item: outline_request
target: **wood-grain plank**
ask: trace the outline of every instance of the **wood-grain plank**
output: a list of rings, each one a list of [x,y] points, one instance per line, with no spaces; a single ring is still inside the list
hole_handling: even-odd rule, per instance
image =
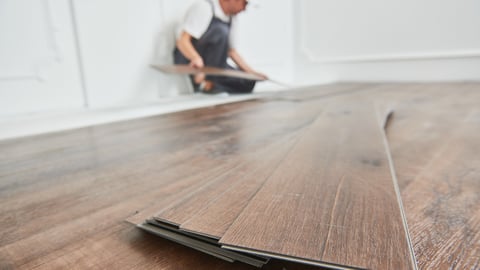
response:
[[[52,252],[43,256],[39,256],[20,267],[23,269],[64,269],[68,268],[79,269],[193,269],[231,269],[244,270],[248,269],[252,270],[257,268],[241,263],[230,263],[192,249],[152,235],[138,229],[125,223],[120,223],[106,230],[98,232],[91,236],[78,241],[70,242],[63,248]]]
[[[197,193],[188,198],[181,198],[166,209],[154,215],[157,220],[179,226],[181,229],[219,239],[242,210],[264,181],[264,176],[269,175],[273,163],[264,163],[269,166],[259,166],[262,160],[275,161],[282,155],[277,155],[275,151],[264,149],[267,155],[260,157],[260,161],[247,164],[241,167],[246,167],[245,171],[250,171],[250,179],[246,176],[241,177],[242,181],[241,187],[232,187],[232,183],[238,182],[239,176],[234,174],[244,173],[238,168],[211,183],[209,182],[207,187],[203,188]],[[297,98],[302,97],[302,101],[316,101],[312,103],[294,104],[295,112],[288,110],[277,113],[276,117],[280,115],[281,123],[295,123],[309,121],[319,113],[321,107],[325,105],[321,99],[325,99],[360,92],[373,89],[371,85],[360,87],[355,84],[335,85],[335,91],[330,87],[317,87],[313,90],[308,88],[298,92],[296,97],[290,97],[288,93],[282,93],[273,100],[277,101],[302,102]],[[127,220],[134,224],[141,224],[145,219],[150,218],[149,213],[154,213],[160,207],[156,204],[135,215]],[[271,136],[273,141],[279,136]],[[217,201],[218,193],[222,197]],[[265,101],[272,101],[268,96]],[[254,154],[258,156],[259,152]]]
[[[125,191],[118,193],[114,193],[109,195],[119,199],[117,203],[103,205],[93,201],[88,202],[96,206],[95,210],[80,216],[76,213],[72,216],[69,211],[64,208],[61,204],[51,206],[51,212],[63,213],[63,217],[67,220],[62,220],[57,224],[53,224],[48,228],[44,228],[31,234],[24,235],[22,238],[14,242],[3,244],[0,248],[0,257],[5,254],[10,254],[9,259],[9,263],[16,266],[20,266],[37,257],[42,257],[50,252],[54,252],[58,248],[76,241],[80,241],[84,238],[96,233],[98,231],[108,230],[112,226],[121,222],[127,217],[150,202],[155,200],[167,203],[175,198],[175,196],[181,196],[193,191],[202,185],[202,181],[207,181],[209,177],[213,177],[216,171],[225,171],[224,167],[217,170],[212,170],[204,172],[198,171],[192,176],[181,178],[173,178],[176,180],[168,184],[164,183],[163,184],[138,193],[129,193],[129,188],[132,189],[132,184],[127,184]],[[35,226],[35,222],[31,220],[28,227]],[[18,224],[21,233],[22,224]],[[72,232],[70,233],[58,233],[60,232]]]
[[[69,174],[91,170],[115,164],[125,166],[134,161],[159,152],[168,153],[209,142],[236,130],[229,122],[240,114],[244,117],[259,114],[257,105],[253,110],[250,102],[246,102],[243,109],[237,109],[238,103],[220,107],[216,110],[209,108],[158,117],[99,126],[64,132],[0,142],[2,153],[0,157],[0,176],[3,180],[0,184],[0,194],[7,190],[10,196],[18,192],[26,193],[44,188],[49,188],[58,178]],[[224,133],[217,132],[220,128]],[[15,184],[22,181],[23,185]]]
[[[82,231],[84,237],[97,229],[103,229],[120,220],[139,209],[149,202],[163,198],[171,193],[179,193],[172,187],[195,188],[198,180],[192,182],[182,181],[182,175],[201,175],[201,171],[206,167],[219,168],[217,158],[209,159],[204,153],[220,153],[225,152],[225,141],[231,141],[232,133],[224,132],[230,129],[225,128],[223,133],[211,129],[203,136],[210,137],[209,143],[199,145],[197,154],[192,152],[195,148],[189,148],[190,140],[186,144],[181,140],[179,146],[180,152],[171,152],[169,156],[163,151],[156,150],[145,156],[138,157],[116,166],[99,166],[89,171],[66,177],[48,179],[49,184],[42,183],[43,189],[32,193],[29,187],[30,180],[43,181],[35,178],[35,173],[29,175],[25,182],[18,180],[16,185],[21,187],[20,192],[18,187],[7,189],[16,196],[2,196],[2,210],[1,219],[3,225],[1,231],[2,236],[1,240],[2,250],[18,250],[18,254],[11,264],[16,265],[21,264],[36,254],[42,254],[49,251],[48,246],[54,247],[76,239],[76,234],[70,234],[64,235],[60,238],[56,237],[58,230]],[[30,249],[21,250],[26,246],[37,246],[36,242],[44,242],[42,250]],[[185,132],[192,137],[191,141],[195,143],[194,136],[199,137],[203,132]],[[150,141],[162,141],[149,135],[148,140],[144,137],[140,144]],[[174,133],[179,129],[167,129],[167,133]],[[221,109],[214,114],[222,119]],[[40,149],[44,148],[43,142],[37,142]],[[21,167],[12,167],[12,171],[24,169]],[[232,130],[234,136],[238,136],[236,128]],[[98,224],[90,229],[88,224],[93,223]],[[158,160],[163,156],[168,156],[165,161]],[[257,114],[249,119],[262,118]],[[195,155],[200,155],[203,159],[195,159]],[[219,134],[218,140],[210,140]],[[223,116],[228,125],[229,118]],[[127,148],[134,145],[126,145],[122,143]],[[222,121],[216,121],[220,126]],[[177,134],[176,138],[183,138]],[[24,139],[20,139],[20,146]],[[220,158],[222,154],[215,154]],[[66,208],[70,211],[61,211]],[[67,136],[72,133],[66,132]]]
[[[11,157],[2,155],[1,183],[4,184],[0,198],[2,211],[0,215],[1,226],[0,253],[6,264],[19,267],[36,258],[43,257],[75,241],[80,241],[99,230],[105,230],[153,202],[172,200],[174,196],[182,196],[182,192],[191,192],[206,179],[213,177],[201,174],[208,168],[223,170],[224,157],[258,147],[268,141],[271,136],[300,128],[304,122],[289,123],[277,129],[264,129],[261,133],[250,132],[264,127],[264,122],[271,121],[281,122],[284,112],[295,110],[286,102],[245,102],[242,106],[234,104],[151,118],[88,128],[15,140],[4,141],[1,145],[2,153],[17,153]],[[51,151],[59,145],[70,148],[62,154]],[[137,130],[127,133],[129,124]],[[187,175],[192,175],[204,178],[194,180]],[[11,165],[23,160],[17,167]],[[44,155],[48,163],[43,162]],[[58,232],[76,232],[63,234]],[[121,153],[115,151],[119,147]]]
[[[130,214],[154,201],[172,199],[198,187],[194,184],[201,182],[176,174],[180,172],[204,179],[210,179],[200,171],[195,172],[195,164],[202,168],[221,168],[217,162],[226,155],[231,155],[257,147],[269,139],[272,134],[264,133],[265,137],[261,139],[250,131],[262,127],[266,121],[281,121],[284,115],[276,113],[291,105],[284,102],[257,103],[257,107],[250,113],[230,117],[228,111],[217,110],[209,120],[200,119],[194,114],[185,118],[175,117],[179,124],[165,130],[170,134],[176,134],[178,148],[166,151],[161,148],[151,150],[145,155],[135,156],[123,163],[121,159],[94,167],[89,170],[80,169],[78,173],[76,168],[72,173],[67,172],[64,177],[50,179],[46,178],[36,179],[42,185],[35,185],[35,171],[42,172],[42,168],[35,168],[24,180],[16,179],[16,185],[7,187],[4,195],[12,192],[16,196],[0,196],[6,206],[27,210],[26,215],[19,215],[14,211],[2,216],[3,230],[16,229],[16,234],[7,242],[2,242],[0,250],[3,266],[28,268],[37,267],[64,267],[73,263],[84,266],[91,265],[97,266],[119,265],[110,260],[108,264],[102,264],[100,260],[109,261],[97,256],[103,253],[91,247],[96,241],[85,241],[104,231],[109,237],[117,233],[111,228]],[[21,154],[26,158],[32,157],[31,163],[22,165],[36,166],[34,154],[40,157],[43,150],[55,147],[49,143],[62,142],[62,137],[66,135],[68,139],[64,145],[76,144],[74,137],[85,130],[78,130],[47,136],[40,136],[44,141],[34,137],[4,144],[5,148],[16,149],[27,141],[31,143],[27,153]],[[94,140],[80,142],[84,147],[64,153],[67,158],[78,151],[95,152],[97,147],[101,147],[111,142],[111,151],[118,147],[130,148],[136,145],[124,144],[129,140],[112,140],[104,139],[100,136]],[[147,131],[148,138],[133,132],[132,137],[147,150],[149,143],[154,141],[166,144],[171,143],[163,136],[162,131]],[[195,265],[195,259],[179,261],[174,255],[172,259],[166,259],[167,264],[156,265],[154,260],[149,260],[150,267],[175,269],[184,262],[190,261],[190,265]],[[282,129],[276,129],[274,134],[281,135],[290,129],[294,130],[302,125],[301,121]],[[130,262],[144,258],[145,254],[140,254],[136,257],[126,253],[122,255]],[[200,135],[210,139],[205,143],[190,138]],[[193,153],[204,158],[209,164],[200,164]],[[61,198],[79,198],[66,205]],[[45,200],[45,207],[38,208],[32,206]],[[159,158],[165,154],[172,155],[161,163]],[[101,126],[93,129],[105,129],[107,135],[109,127]],[[149,129],[148,123],[144,123],[140,129]],[[213,112],[211,108],[199,110],[201,116],[205,110]],[[200,145],[197,149],[190,146],[192,142]],[[77,164],[72,163],[64,163],[71,168]],[[37,187],[41,187],[38,193],[31,193]],[[81,256],[85,261],[77,261],[76,256]],[[69,211],[61,211],[60,207],[68,207]],[[16,173],[20,170],[12,167],[11,172]],[[196,119],[193,130],[188,129]],[[117,248],[111,255],[115,255],[121,249]],[[36,145],[40,151],[32,151]],[[119,245],[118,241],[108,247]],[[161,179],[169,179],[169,184]],[[81,244],[80,252],[75,252]],[[206,264],[205,269],[212,269]],[[238,137],[242,140],[231,140]],[[97,136],[101,133],[92,132]],[[183,132],[189,136],[183,137]],[[109,148],[104,148],[107,154]]]
[[[398,109],[398,118],[395,118],[388,132],[400,184],[408,223],[419,266],[422,269],[477,269],[480,264],[480,239],[477,234],[480,229],[480,213],[477,207],[480,203],[479,166],[478,152],[479,114],[474,112],[478,106],[477,102],[480,98],[478,86],[469,83],[436,87],[433,95],[426,99],[418,99],[414,102],[407,103]]]
[[[260,106],[264,108],[246,112],[241,116],[234,118],[240,124],[233,128],[230,117],[221,115],[222,111],[216,112],[218,119],[213,118],[216,123],[214,128],[210,128],[203,132],[196,123],[196,133],[186,127],[171,130],[167,129],[165,133],[154,134],[160,138],[150,135],[142,137],[141,141],[136,144],[146,144],[143,154],[138,156],[134,155],[123,158],[118,157],[118,162],[105,164],[100,162],[91,168],[78,172],[55,176],[48,179],[38,178],[36,173],[28,174],[28,178],[15,188],[8,189],[10,197],[2,196],[0,207],[5,217],[15,216],[15,219],[7,219],[24,225],[20,227],[16,225],[0,231],[2,236],[1,243],[6,244],[35,233],[39,230],[47,229],[54,224],[84,215],[99,208],[106,207],[121,200],[122,196],[109,196],[113,192],[120,194],[126,193],[143,192],[175,180],[192,171],[188,169],[182,169],[182,163],[193,168],[216,167],[222,157],[234,154],[262,144],[271,137],[272,131],[282,135],[282,129],[265,129],[261,132],[253,133],[248,130],[261,127],[266,120],[272,118],[270,115],[283,105],[279,106]],[[68,216],[60,212],[52,212],[51,207],[53,199],[72,210]],[[281,126],[287,129],[303,125],[299,122]],[[29,223],[33,211],[39,224]],[[154,147],[146,147],[153,141],[159,144],[158,148]],[[200,161],[203,159],[212,159],[208,166]],[[211,124],[212,118],[202,122],[205,126]],[[128,145],[127,149],[136,149],[138,145]],[[96,187],[97,192],[90,192],[93,183]],[[94,148],[92,152],[106,151],[110,148],[100,150]],[[19,169],[23,171],[24,167],[14,167],[10,170]],[[95,200],[98,204],[89,204],[89,200]],[[182,133],[190,134],[187,141]],[[176,141],[175,146],[165,145]],[[34,190],[37,196],[29,196]],[[31,181],[39,182],[31,185]],[[239,125],[244,128],[239,131]],[[239,135],[243,140],[237,140]],[[204,138],[211,138],[204,142]],[[115,185],[120,181],[122,185]],[[172,141],[174,137],[179,138]]]
[[[125,223],[120,223],[106,230],[100,231],[95,234],[78,241],[71,242],[66,246],[44,256],[38,257],[21,267],[23,269],[63,269],[67,268],[82,269],[164,269],[170,270],[183,269],[199,269],[212,270],[210,269],[254,270],[258,268],[241,263],[230,263],[192,249],[152,235]],[[320,269],[286,262],[273,260],[262,268],[266,270],[291,269],[301,270]],[[8,269],[8,260],[0,260],[0,268]],[[12,270],[17,268],[11,265]]]
[[[374,107],[358,100],[343,103],[337,99],[303,135],[284,161],[250,202],[245,209],[227,231],[220,241],[226,248],[273,256],[311,264],[380,269],[415,269],[415,264],[412,257],[395,191],[383,138],[383,131],[378,121]]]
[[[238,103],[62,132],[0,142],[0,269],[63,269],[67,268],[124,269],[254,269],[246,265],[237,263],[231,264],[145,233],[124,222],[126,217],[156,202],[161,208],[179,196],[195,190],[202,182],[195,178],[209,173],[204,168],[222,166],[225,157],[260,147],[282,133],[301,128],[301,124],[278,130],[265,139],[248,135],[266,125],[284,120],[286,110],[296,111],[309,104],[323,106],[322,102],[361,91],[371,98],[398,101],[399,105],[389,129],[389,137],[406,208],[406,212],[420,268],[425,269],[440,265],[454,269],[477,269],[479,264],[473,259],[478,258],[478,215],[468,203],[476,200],[465,189],[479,193],[469,174],[461,175],[458,181],[439,181],[432,179],[427,185],[424,171],[429,163],[449,166],[451,170],[431,172],[441,178],[455,174],[456,163],[472,173],[479,167],[459,157],[470,153],[463,144],[476,146],[475,136],[468,135],[457,152],[455,145],[449,145],[448,149],[454,156],[438,160],[439,149],[465,135],[454,135],[458,123],[466,119],[466,113],[478,105],[479,83],[395,84],[349,84],[316,86],[302,91],[279,93],[255,101]],[[263,269],[306,269],[317,268],[274,260]],[[416,208],[421,191],[426,193],[425,200]]]
[[[403,192],[406,202],[407,216],[412,228],[412,236],[418,240],[415,246],[420,258],[421,266],[427,269],[474,269],[480,267],[480,206],[480,170],[480,165],[478,135],[480,131],[480,122],[467,120],[468,127],[460,128],[450,139],[447,145],[439,149],[438,155],[432,158],[431,162],[418,174],[410,185]]]
[[[223,223],[223,228],[219,228],[206,224],[198,226],[208,227],[213,230],[225,230],[242,210],[245,203],[255,193],[257,189],[270,174],[284,155],[291,148],[292,138],[299,132],[307,127],[315,118],[322,109],[316,104],[288,110],[276,114],[281,115],[282,121],[274,122],[255,132],[258,134],[268,131],[270,135],[270,142],[263,144],[261,148],[253,150],[246,155],[237,155],[235,158],[240,165],[232,170],[227,172],[219,178],[214,180],[194,194],[186,198],[181,198],[176,202],[155,214],[154,218],[159,221],[168,223],[179,226],[183,229],[194,231],[200,234],[211,236],[218,239],[222,236],[217,233],[205,232],[184,226],[182,225],[188,221],[195,222],[192,218],[198,214],[198,212],[212,204],[219,206],[215,200],[219,196],[226,192],[231,192],[237,189],[237,185],[243,184],[250,185],[250,194],[244,192],[242,197],[237,197],[235,200],[237,203],[235,208],[228,209],[230,215],[213,217],[212,222],[218,222]],[[282,130],[282,133],[274,132],[276,130]],[[297,126],[297,128],[288,128],[291,126]],[[253,179],[249,183],[249,177]]]
[[[229,175],[228,177],[234,180],[235,183],[215,197],[207,204],[203,205],[198,211],[190,213],[189,218],[181,223],[180,229],[183,230],[216,239],[220,239],[242,211],[251,199],[258,191],[276,168],[291,148],[295,142],[296,136],[291,137],[273,144],[273,149],[267,147],[268,154],[263,153],[261,156],[257,156],[258,160],[247,164],[244,172],[238,175]]]
[[[263,81],[266,79],[257,75],[245,72],[239,70],[225,69],[207,66],[202,68],[198,68],[187,65],[152,65],[151,67],[162,72],[171,74],[190,75],[202,73],[212,76],[217,76],[230,77],[250,80],[259,81]]]
[[[196,231],[184,226],[187,221],[191,221],[201,210],[213,204],[219,206],[216,199],[224,194],[238,189],[251,178],[255,179],[257,188],[266,179],[291,147],[295,133],[285,138],[277,138],[273,143],[265,145],[258,149],[244,155],[237,155],[235,159],[238,166],[235,167],[209,182],[200,188],[194,193],[180,199],[154,215],[156,220],[178,226],[183,229],[203,235],[219,238],[222,237],[200,230]],[[248,202],[248,196],[245,200],[238,203],[238,209],[233,208],[230,216],[217,216],[213,218],[216,220],[223,220],[229,218],[229,220],[223,221],[225,223],[232,222],[241,211],[241,206],[245,201]],[[257,191],[253,189],[252,194]],[[210,228],[217,229],[215,226]]]

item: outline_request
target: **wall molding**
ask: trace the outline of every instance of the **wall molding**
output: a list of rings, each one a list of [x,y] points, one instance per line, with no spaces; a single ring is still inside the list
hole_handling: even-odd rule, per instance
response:
[[[339,57],[327,57],[319,56],[309,48],[306,38],[308,36],[306,32],[307,27],[306,16],[304,16],[306,8],[304,1],[298,1],[299,8],[297,9],[300,14],[296,15],[300,17],[300,30],[299,45],[300,53],[306,57],[308,61],[320,64],[331,64],[354,63],[377,62],[417,61],[426,60],[456,59],[467,58],[480,58],[480,48],[463,49],[459,50],[445,51],[411,52],[398,53],[394,52],[390,53],[374,54],[369,54],[347,55]]]
[[[52,9],[55,1],[51,0],[44,0],[44,8],[46,16],[46,21],[49,43],[51,50],[51,55],[55,62],[60,63],[63,59],[59,39],[59,35],[61,31],[61,27],[60,24],[55,16],[56,12]]]
[[[18,74],[20,75],[14,74],[0,75],[0,81],[17,81],[22,80],[20,81],[34,80],[41,81],[41,79],[37,74],[31,73],[33,74]]]
[[[316,55],[302,42],[301,47],[301,51],[308,60],[315,63],[323,64],[350,63],[373,62],[382,62],[405,61],[435,60],[448,59],[473,58],[480,58],[480,50],[462,50],[454,51],[432,52],[423,52],[401,53],[378,54],[364,55],[353,55],[349,56],[328,58],[326,57],[320,57]]]

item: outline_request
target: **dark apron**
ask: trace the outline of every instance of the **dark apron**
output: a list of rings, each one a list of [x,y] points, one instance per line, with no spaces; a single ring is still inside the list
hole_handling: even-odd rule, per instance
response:
[[[205,65],[215,67],[229,69],[235,69],[227,64],[228,52],[230,47],[229,44],[229,40],[232,18],[227,22],[225,22],[215,16],[214,5],[211,0],[207,0],[211,6],[213,16],[207,29],[203,35],[198,39],[192,38],[192,44],[203,59]],[[248,93],[252,92],[255,85],[255,81],[242,79],[216,76],[207,76],[207,79],[213,81],[216,92],[223,91],[231,93]],[[176,47],[173,55],[175,64],[189,64],[190,60],[185,57]],[[198,89],[198,85],[194,83],[193,78],[191,76],[193,85],[196,92]]]

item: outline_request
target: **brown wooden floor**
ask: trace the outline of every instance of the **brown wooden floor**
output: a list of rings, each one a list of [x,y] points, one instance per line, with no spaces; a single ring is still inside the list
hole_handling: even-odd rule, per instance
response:
[[[388,138],[397,174],[411,237],[420,269],[480,269],[480,140],[480,83],[457,83],[452,84],[343,84],[317,87],[272,96],[257,100],[63,132],[0,142],[0,269],[32,268],[49,269],[73,268],[78,269],[132,268],[147,269],[253,269],[240,263],[231,264],[142,232],[123,220],[155,202],[172,200],[179,194],[172,191],[195,189],[197,181],[189,176],[201,174],[207,168],[219,166],[226,157],[239,153],[246,153],[262,145],[272,137],[298,129],[312,121],[301,112],[310,104],[327,100],[333,103],[337,97],[360,93],[380,102],[395,104],[395,114],[387,129]],[[272,260],[264,269],[308,269],[312,267]],[[293,115],[299,120],[282,122],[282,120]]]

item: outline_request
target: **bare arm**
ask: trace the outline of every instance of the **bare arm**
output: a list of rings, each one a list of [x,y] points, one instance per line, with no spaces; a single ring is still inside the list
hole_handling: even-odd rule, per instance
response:
[[[176,45],[177,47],[180,51],[186,58],[190,60],[190,65],[194,67],[200,68],[204,67],[204,63],[202,58],[198,52],[196,50],[193,45],[191,41],[192,40],[192,36],[188,33],[184,31],[183,31],[179,39],[177,40]]]
[[[268,79],[268,77],[266,75],[256,71],[250,67],[237,51],[236,49],[231,48],[229,51],[229,56],[237,65],[240,69],[248,73],[254,74],[264,78],[264,79]]]

